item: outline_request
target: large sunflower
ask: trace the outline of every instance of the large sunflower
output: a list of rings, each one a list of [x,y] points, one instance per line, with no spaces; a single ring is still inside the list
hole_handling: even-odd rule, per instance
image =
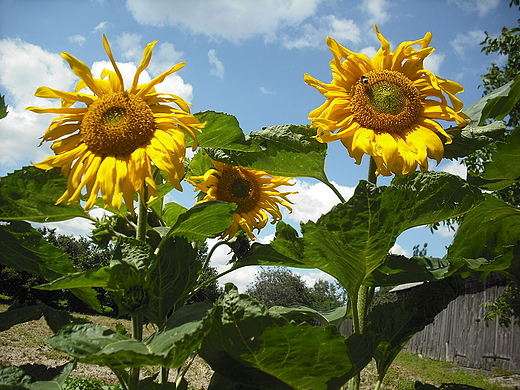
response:
[[[182,191],[180,183],[184,174],[185,132],[194,139],[194,149],[196,145],[196,132],[201,130],[203,126],[190,112],[188,104],[181,98],[175,95],[156,92],[155,87],[169,75],[182,68],[186,63],[180,63],[145,84],[138,85],[139,76],[148,67],[156,40],[146,46],[143,57],[129,89],[125,90],[122,76],[113,57],[107,38],[103,35],[103,45],[116,72],[104,69],[99,80],[94,78],[88,66],[68,53],[62,53],[62,57],[68,62],[74,74],[80,78],[74,92],[64,92],[45,87],[39,87],[34,96],[46,98],[60,98],[62,103],[60,108],[46,108],[28,107],[27,109],[37,113],[53,113],[61,115],[54,119],[43,137],[43,141],[54,141],[51,147],[56,154],[35,165],[42,170],[60,166],[63,174],[68,176],[67,189],[56,204],[68,199],[68,205],[78,201],[82,191],[86,186],[86,211],[94,206],[100,192],[106,208],[110,204],[118,210],[124,202],[133,213],[134,192],[139,192],[143,201],[148,201],[157,196],[156,184],[153,177],[151,164],[165,172],[175,188]],[[86,87],[92,91],[94,95],[77,92]],[[81,102],[83,106],[74,105]],[[177,107],[168,104],[173,102]]]
[[[213,161],[214,169],[209,170],[202,176],[191,177],[187,180],[199,190],[207,194],[198,204],[208,201],[218,200],[237,204],[237,208],[232,225],[222,234],[222,238],[233,238],[239,227],[243,229],[251,239],[255,239],[253,229],[259,231],[266,226],[268,219],[268,212],[273,218],[272,224],[283,218],[279,206],[283,205],[292,212],[287,196],[296,192],[281,192],[277,190],[278,186],[295,184],[289,182],[291,178],[270,175],[263,171],[228,165],[217,161]]]
[[[332,83],[326,84],[305,73],[305,82],[317,89],[327,98],[326,102],[309,114],[312,125],[318,129],[317,140],[327,143],[339,139],[359,165],[364,154],[372,156],[377,163],[377,174],[388,175],[392,172],[399,176],[413,172],[419,164],[422,171],[428,170],[428,157],[440,162],[444,153],[444,146],[438,133],[443,135],[449,144],[452,140],[436,120],[455,121],[460,127],[466,123],[467,116],[461,112],[462,102],[454,95],[464,90],[460,84],[438,77],[423,67],[423,60],[436,49],[429,47],[432,33],[427,33],[423,39],[401,43],[394,52],[390,51],[389,43],[374,25],[381,47],[372,59],[363,54],[350,51],[329,37],[327,43],[334,56],[330,64],[333,75]],[[413,45],[421,45],[416,50]]]

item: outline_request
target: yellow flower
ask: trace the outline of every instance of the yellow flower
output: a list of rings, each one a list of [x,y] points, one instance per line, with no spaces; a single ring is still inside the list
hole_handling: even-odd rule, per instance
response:
[[[209,170],[202,176],[191,177],[187,180],[196,187],[195,191],[199,190],[205,192],[206,196],[196,204],[217,200],[235,204],[238,206],[234,216],[233,224],[221,235],[226,239],[233,238],[240,226],[246,232],[251,239],[255,239],[253,229],[259,231],[266,226],[268,219],[267,212],[273,217],[273,223],[281,220],[282,216],[279,205],[283,205],[292,212],[287,195],[297,192],[279,192],[276,188],[282,185],[295,185],[289,182],[291,178],[270,175],[263,171],[227,165],[213,160],[214,169]]]
[[[42,170],[60,166],[63,174],[68,176],[67,190],[55,203],[59,203],[68,198],[68,205],[79,201],[82,189],[86,187],[86,211],[94,206],[100,191],[106,208],[110,204],[118,210],[124,202],[133,213],[134,192],[139,192],[143,201],[149,201],[157,196],[156,184],[153,177],[151,165],[167,173],[169,179],[175,188],[182,191],[180,183],[184,174],[183,163],[186,151],[185,132],[194,139],[194,149],[196,145],[196,133],[204,127],[190,112],[188,104],[181,98],[175,95],[156,92],[155,87],[169,75],[182,68],[186,63],[180,63],[145,84],[138,85],[139,77],[150,62],[155,41],[146,46],[143,57],[129,89],[125,91],[122,75],[116,64],[107,39],[103,35],[103,45],[116,72],[104,69],[100,79],[95,79],[87,65],[66,52],[61,55],[68,62],[74,74],[80,78],[74,92],[64,92],[45,87],[39,87],[34,96],[45,98],[61,98],[61,108],[47,108],[27,107],[28,110],[38,113],[54,113],[60,115],[53,120],[42,139],[46,141],[54,141],[51,147],[56,154],[35,165]],[[86,87],[92,91],[94,95],[77,92]],[[83,103],[81,107],[75,103]]]
[[[334,57],[330,64],[334,79],[328,85],[306,74],[304,82],[318,89],[326,98],[325,103],[309,114],[312,126],[317,128],[317,140],[327,143],[339,139],[359,165],[364,154],[372,156],[377,163],[377,174],[402,176],[414,172],[419,164],[422,171],[428,171],[428,157],[440,162],[444,153],[444,146],[438,134],[442,134],[450,144],[451,139],[436,120],[455,121],[460,127],[466,124],[467,116],[461,112],[463,103],[454,95],[464,90],[460,84],[438,77],[423,67],[423,60],[436,49],[429,47],[432,33],[427,33],[422,40],[401,43],[394,52],[390,51],[389,43],[374,25],[381,47],[372,59],[363,54],[350,51],[329,37],[327,43]],[[416,50],[413,45],[421,45]]]

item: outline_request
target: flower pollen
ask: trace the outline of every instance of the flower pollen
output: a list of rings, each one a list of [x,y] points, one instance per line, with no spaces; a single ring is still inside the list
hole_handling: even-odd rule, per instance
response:
[[[238,204],[237,213],[248,213],[256,207],[260,199],[258,178],[253,173],[246,170],[230,166],[226,166],[221,173],[221,177],[219,183],[216,194],[217,199],[223,201]]]

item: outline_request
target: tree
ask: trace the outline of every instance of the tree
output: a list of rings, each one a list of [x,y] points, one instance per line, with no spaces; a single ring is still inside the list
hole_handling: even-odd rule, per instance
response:
[[[312,303],[311,306],[315,309],[328,309],[333,308],[344,305],[346,301],[346,292],[344,288],[337,282],[331,282],[324,280],[317,280],[314,285],[310,290],[311,299]]]

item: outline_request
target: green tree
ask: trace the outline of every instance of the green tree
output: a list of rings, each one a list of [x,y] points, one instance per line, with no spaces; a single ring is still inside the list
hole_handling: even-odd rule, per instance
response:
[[[333,308],[344,305],[346,302],[346,292],[344,288],[337,282],[332,282],[324,280],[317,280],[314,285],[310,290],[312,305],[311,303],[312,308],[317,309],[328,309]]]

